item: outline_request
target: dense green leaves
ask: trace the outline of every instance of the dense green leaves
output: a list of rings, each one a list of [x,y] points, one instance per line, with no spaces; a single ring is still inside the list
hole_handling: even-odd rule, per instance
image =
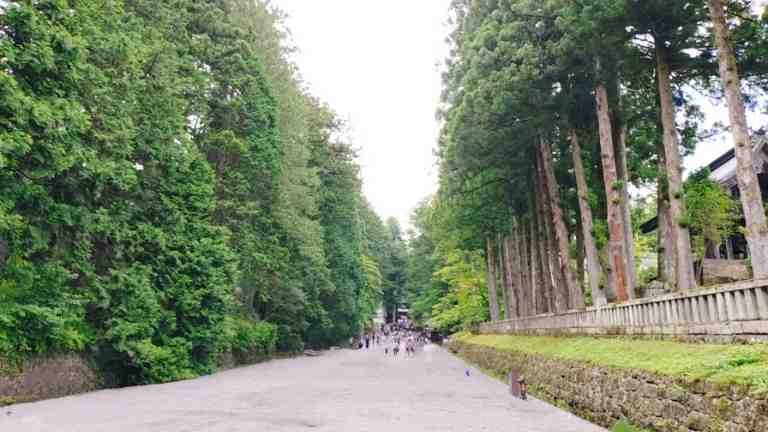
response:
[[[705,168],[692,173],[684,184],[684,190],[687,207],[687,215],[683,223],[688,224],[691,229],[693,248],[698,257],[704,258],[707,247],[713,248],[719,246],[723,239],[733,235],[737,228],[738,210],[738,202],[725,191],[715,182],[709,178],[710,172]]]
[[[339,343],[360,332],[382,300],[381,253],[369,234],[383,231],[383,224],[363,200],[357,163],[349,144],[335,141],[339,125],[333,113],[306,93],[290,60],[279,12],[260,2],[224,0],[152,2],[143,0],[15,1],[0,17],[0,355],[15,357],[85,349],[120,383],[163,382],[212,372],[224,351],[268,356],[274,349],[301,350],[305,342],[319,346]]]
[[[699,106],[708,97],[722,98],[709,8],[704,0],[678,2],[647,0],[454,0],[451,11],[451,51],[447,59],[439,114],[443,122],[438,148],[439,192],[415,211],[409,258],[409,298],[416,318],[450,330],[469,324],[484,311],[473,307],[495,296],[508,302],[503,309],[507,315],[548,312],[549,292],[568,285],[569,265],[575,268],[583,288],[605,289],[610,300],[613,288],[629,284],[628,296],[634,294],[634,261],[646,266],[649,260],[631,260],[650,250],[650,244],[634,245],[631,239],[638,226],[658,212],[667,239],[657,247],[664,270],[658,272],[660,280],[688,290],[687,270],[672,274],[674,256],[683,257],[679,269],[693,265],[686,260],[687,241],[676,227],[689,227],[700,254],[734,232],[734,203],[726,191],[702,174],[692,176],[683,193],[669,188],[679,155],[689,155],[704,137],[704,112]],[[724,1],[740,72],[744,78],[747,102],[762,101],[766,75],[763,64],[766,42],[766,17],[756,17],[750,0]],[[488,296],[469,282],[482,283],[469,265],[487,242],[494,253],[488,263],[499,270],[489,273]],[[645,195],[649,187],[657,187],[659,211],[638,212],[629,207],[629,191],[638,190]],[[672,223],[670,202],[678,206],[683,198],[689,207],[687,213]],[[661,95],[659,75],[671,82]],[[632,213],[647,215],[645,220],[631,220]],[[526,248],[501,246],[506,241]],[[577,137],[580,151],[573,156]],[[569,288],[571,298],[580,291]],[[551,175],[546,172],[551,157]]]
[[[466,250],[461,248],[457,229],[452,222],[454,215],[449,212],[450,206],[439,203],[439,198],[434,197],[423,201],[412,213],[411,222],[414,230],[410,233],[407,269],[407,290],[413,319],[418,323],[429,326],[442,332],[448,333],[470,328],[488,319],[487,294],[485,286],[485,264],[481,249]]]

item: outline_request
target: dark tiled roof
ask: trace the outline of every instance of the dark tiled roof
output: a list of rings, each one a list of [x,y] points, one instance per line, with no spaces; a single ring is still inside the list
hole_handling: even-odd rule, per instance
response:
[[[735,149],[732,148],[717,158],[708,165],[709,172],[711,172],[719,168],[735,157]]]
[[[720,156],[715,159],[710,163],[707,166],[710,172],[712,172],[724,165],[735,157],[735,149],[731,148]],[[643,234],[647,234],[657,229],[658,225],[657,217],[654,217],[640,225],[640,229]],[[753,140],[753,148],[757,148],[762,140],[764,144],[767,136],[766,131],[761,129],[762,130],[755,131],[752,136]]]

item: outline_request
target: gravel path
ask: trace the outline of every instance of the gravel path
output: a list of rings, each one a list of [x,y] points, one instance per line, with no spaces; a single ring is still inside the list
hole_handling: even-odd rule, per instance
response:
[[[329,352],[320,357],[280,360],[223,372],[215,375],[177,383],[100,391],[82,395],[21,405],[0,409],[0,431],[27,432],[49,431],[64,432],[144,432],[221,431],[273,432],[309,430],[335,432],[447,431],[594,432],[605,430],[538,400],[520,401],[509,396],[505,386],[473,369],[469,377],[465,376],[466,364],[440,348],[428,346],[414,358],[385,358],[382,350]]]

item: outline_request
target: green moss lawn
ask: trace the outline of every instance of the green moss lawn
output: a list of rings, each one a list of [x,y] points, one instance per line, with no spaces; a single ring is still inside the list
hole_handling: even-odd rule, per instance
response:
[[[474,335],[463,333],[452,336],[465,342],[491,347],[504,351],[515,351],[574,361],[585,362],[603,366],[634,369],[691,380],[703,380],[723,384],[745,384],[760,392],[768,392],[768,344],[740,345],[698,344],[690,344],[667,341],[641,340],[625,338],[555,337],[497,335]]]

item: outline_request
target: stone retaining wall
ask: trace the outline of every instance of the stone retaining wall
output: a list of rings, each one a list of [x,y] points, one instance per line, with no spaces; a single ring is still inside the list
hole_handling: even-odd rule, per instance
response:
[[[60,397],[95,390],[102,387],[102,381],[97,373],[87,362],[82,355],[75,354],[64,354],[23,361],[20,365],[0,361],[0,405]]]
[[[257,353],[241,353],[225,352],[220,355],[218,365],[218,369],[219,371],[231,369],[242,366],[250,365],[263,362],[271,359],[272,357]]]
[[[447,346],[455,354],[500,378],[504,378],[512,367],[518,370],[526,379],[532,394],[603,426],[610,428],[618,421],[624,419],[643,427],[662,432],[768,432],[768,401],[766,397],[752,394],[745,387],[721,385],[705,382],[692,383],[679,379],[634,370],[610,368],[516,352],[499,351],[492,348],[460,341],[452,341]]]
[[[480,332],[488,334],[577,335],[629,335],[679,339],[688,341],[723,342],[755,342],[768,341],[768,281],[746,281],[685,293],[678,293],[640,299],[628,302],[565,312],[558,314],[546,314],[485,323],[480,326]]]
[[[0,406],[6,405],[67,396],[107,388],[111,386],[96,369],[92,367],[83,355],[71,353],[27,360],[17,364],[0,359]],[[241,366],[262,362],[271,359],[261,354],[253,353],[228,353],[221,354],[219,361],[219,370],[225,370]]]

